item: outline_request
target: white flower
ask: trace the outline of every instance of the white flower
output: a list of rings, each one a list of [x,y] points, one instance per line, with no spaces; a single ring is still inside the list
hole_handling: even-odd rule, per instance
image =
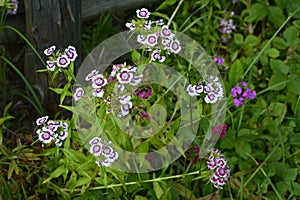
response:
[[[149,17],[151,13],[147,10],[149,9],[143,8],[141,9],[136,10],[137,16],[139,18],[149,18]]]
[[[92,79],[92,87],[95,89],[99,88],[106,85],[107,84],[107,80],[102,74],[99,74],[95,75]]]
[[[92,78],[98,74],[98,71],[96,70],[92,70],[85,78],[86,81],[88,81],[92,79]]]
[[[53,71],[55,70],[55,62],[53,61],[46,61],[47,65],[48,66],[46,66],[48,70]]]
[[[160,62],[164,62],[166,58],[165,56],[161,56],[160,53],[160,51],[158,50],[154,50],[151,55],[151,60],[154,61],[158,60]]]
[[[104,89],[100,88],[96,88],[98,89],[94,89],[93,94],[93,96],[97,97],[102,98],[104,94]]]
[[[117,74],[117,76],[118,82],[122,84],[129,83],[133,77],[133,74],[131,73],[130,72],[127,68],[123,68],[122,70],[121,68],[121,72]]]
[[[44,143],[47,144],[51,142],[54,138],[53,137],[53,133],[54,135],[53,131],[52,131],[48,129],[44,129],[44,130],[40,132],[39,136],[39,140]]]
[[[198,95],[195,89],[195,86],[190,84],[189,84],[186,90],[190,96],[193,96],[191,97]]]
[[[174,35],[168,27],[169,26],[166,25],[162,26],[162,28],[160,34],[161,37],[169,39],[173,39]]]
[[[180,52],[181,48],[180,44],[178,40],[176,40],[172,42],[170,46],[170,52],[173,53],[178,54]]]
[[[127,104],[125,103],[130,102],[131,98],[131,96],[129,95],[124,95],[120,97],[119,98],[119,102],[122,104]]]
[[[47,121],[49,117],[47,116],[43,116],[45,117],[41,117],[36,120],[36,124],[38,125],[42,125],[43,123],[47,122]]]
[[[135,30],[136,29],[136,25],[132,23],[129,23],[129,22],[124,25],[131,30]]]
[[[138,34],[137,37],[137,41],[142,44],[146,44],[146,37],[144,35]]]
[[[58,136],[60,140],[65,140],[67,138],[68,134],[68,132],[67,131],[63,131],[59,133],[59,136]]]
[[[67,67],[70,63],[70,62],[69,58],[65,55],[61,55],[63,56],[58,57],[56,62],[58,66],[63,68]]]
[[[56,46],[53,45],[48,48],[44,50],[44,54],[47,56],[50,56],[53,52],[54,50],[55,52]]]
[[[78,55],[74,46],[69,46],[67,47],[69,48],[65,49],[65,53],[69,60],[71,61],[75,61],[78,56]]]
[[[98,144],[93,144],[90,148],[90,153],[91,153],[95,156],[100,156],[102,151],[103,146],[102,143],[96,143]]]
[[[79,87],[78,89],[77,87],[73,96],[75,100],[76,101],[77,101],[84,95],[84,91],[83,88]]]
[[[157,44],[158,38],[157,34],[155,33],[153,34],[148,34],[146,39],[146,43],[145,44],[151,47],[155,46]]]

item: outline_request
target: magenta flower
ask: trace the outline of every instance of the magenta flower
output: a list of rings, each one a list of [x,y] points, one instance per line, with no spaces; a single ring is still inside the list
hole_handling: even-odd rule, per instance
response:
[[[233,100],[234,105],[238,107],[244,105],[244,100],[247,99],[251,99],[253,100],[256,96],[256,92],[255,90],[251,90],[248,86],[248,83],[246,82],[239,82],[237,86],[231,89],[231,95],[234,99]]]
[[[222,66],[225,60],[224,58],[219,57],[215,57],[214,60],[215,64],[216,62],[218,66]]]
[[[221,139],[225,137],[226,136],[227,124],[222,124],[224,125],[214,126],[212,128],[212,135],[214,135],[220,133],[219,138],[221,138]]]

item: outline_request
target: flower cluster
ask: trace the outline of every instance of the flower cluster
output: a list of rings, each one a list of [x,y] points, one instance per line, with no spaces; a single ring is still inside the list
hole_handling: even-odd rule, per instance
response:
[[[97,163],[99,167],[102,166],[110,166],[114,161],[118,159],[118,152],[114,151],[114,149],[110,146],[111,142],[105,141],[101,141],[101,139],[100,137],[96,137],[91,140],[90,140],[89,144],[91,145],[90,148],[90,153],[97,157],[96,163]]]
[[[56,68],[57,67],[60,72],[62,68],[65,68],[69,66],[72,61],[73,63],[76,59],[78,55],[74,46],[69,46],[62,52],[59,50],[56,51],[56,46],[53,45],[48,48],[44,50],[44,54],[49,57],[49,60],[46,61],[47,65],[46,68],[51,71],[54,71]]]
[[[141,89],[137,89],[134,93],[135,96],[139,96],[140,98],[145,99],[149,98],[152,94],[152,90],[150,89],[145,90]]]
[[[209,149],[209,150],[211,153],[208,159],[207,164],[208,168],[213,172],[213,174],[210,179],[210,180],[214,185],[214,187],[221,189],[223,189],[223,187],[226,183],[230,176],[230,169],[228,165],[227,166],[227,161],[223,154],[218,150],[214,148]]]
[[[234,99],[233,101],[235,106],[237,106],[238,107],[243,105],[244,104],[244,100],[248,98],[253,100],[254,99],[256,95],[256,91],[255,90],[251,90],[248,86],[248,83],[246,82],[239,82],[237,86],[231,89],[231,94]]]
[[[96,70],[92,70],[85,78],[86,81],[90,81],[93,89],[92,95],[98,98],[102,98],[107,97],[104,101],[108,104],[110,104],[110,98],[109,98],[111,94],[105,94],[107,90],[106,86],[109,84],[117,84],[118,93],[114,95],[117,97],[119,106],[116,109],[118,117],[123,118],[127,116],[129,112],[132,107],[131,97],[126,91],[126,85],[133,86],[137,86],[142,80],[143,75],[139,75],[137,72],[137,67],[132,66],[125,64],[116,64],[112,66],[112,70],[108,78],[101,74]],[[82,87],[78,87],[75,91],[73,96],[76,102],[86,93]],[[150,93],[145,94],[145,96],[143,92],[140,94],[144,97],[149,97]]]
[[[181,50],[181,46],[179,41],[175,37],[175,36],[168,27],[169,26],[165,25],[162,19],[156,20],[157,21],[146,20],[144,19],[148,19],[151,13],[145,8],[136,11],[138,16],[139,20],[130,22],[131,23],[126,23],[126,28],[127,26],[130,30],[134,30],[140,28],[146,30],[152,30],[152,23],[156,26],[151,33],[147,34],[139,34],[137,37],[137,41],[147,47],[146,49],[151,52],[151,61],[155,61],[164,62],[166,57],[162,55],[162,50],[166,50],[167,54],[173,53],[178,54]]]
[[[213,126],[212,129],[212,135],[219,133],[220,133],[219,138],[221,138],[221,139],[225,137],[226,136],[227,124],[223,124],[218,126]]]
[[[39,140],[45,144],[47,144],[53,141],[55,142],[56,146],[61,146],[63,141],[68,137],[68,123],[66,122],[60,121],[48,120],[49,117],[47,116],[43,116],[45,117],[41,117],[36,120],[36,125],[38,126],[42,126],[35,132],[38,134],[39,138]]]
[[[212,60],[216,63],[217,63],[218,66],[222,66],[225,61],[225,59],[220,57],[216,57]]]
[[[233,23],[233,21],[231,17],[235,16],[234,15],[234,11],[230,12],[230,18],[228,19],[224,19],[220,20],[220,26],[219,30],[222,34],[222,40],[224,43],[229,42],[227,41],[231,38],[231,34],[234,29],[236,29],[236,27]]]
[[[213,76],[209,76],[209,80],[205,82],[201,82],[195,85],[189,84],[186,90],[190,96],[198,96],[202,94],[204,94],[204,101],[207,103],[216,103],[219,99],[223,98],[224,94],[224,90],[222,84],[220,83],[218,78]]]

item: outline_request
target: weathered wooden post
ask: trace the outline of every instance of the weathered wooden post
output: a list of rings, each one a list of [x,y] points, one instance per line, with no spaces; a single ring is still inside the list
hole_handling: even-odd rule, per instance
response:
[[[65,48],[69,45],[75,46],[79,55],[82,55],[81,48],[81,0],[25,0],[26,36],[40,54],[45,58],[46,58],[43,53],[44,49],[52,45],[56,45],[59,48]],[[25,55],[24,66],[25,77],[29,80],[36,90],[40,93],[43,105],[48,114],[53,115],[57,110],[58,98],[54,93],[49,91],[48,89],[51,85],[51,78],[45,73],[37,73],[37,69],[44,69],[45,67],[29,46],[27,46]],[[61,80],[56,80],[54,84],[55,88],[59,86]],[[79,57],[76,64],[78,65],[80,59]]]

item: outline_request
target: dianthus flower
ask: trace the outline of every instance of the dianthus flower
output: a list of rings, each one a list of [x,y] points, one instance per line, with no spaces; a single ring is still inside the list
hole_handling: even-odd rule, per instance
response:
[[[230,169],[228,165],[227,166],[227,161],[223,154],[218,150],[213,148],[211,148],[210,150],[209,148],[210,154],[207,161],[207,166],[212,173],[210,180],[214,185],[214,187],[218,188],[219,189],[223,189],[223,188],[230,176]]]

